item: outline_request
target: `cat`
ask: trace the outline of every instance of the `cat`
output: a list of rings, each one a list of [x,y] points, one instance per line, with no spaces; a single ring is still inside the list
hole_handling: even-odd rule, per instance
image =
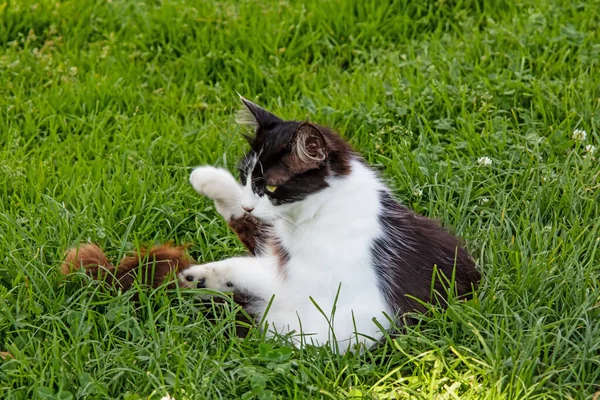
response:
[[[457,296],[468,296],[478,284],[480,276],[473,259],[456,238],[430,219],[416,214],[395,200],[388,187],[349,144],[328,128],[313,123],[283,120],[249,100],[241,98],[243,106],[237,122],[252,125],[255,134],[246,136],[251,148],[239,165],[241,184],[226,170],[209,166],[198,167],[191,172],[190,183],[197,192],[212,199],[216,208],[250,250],[251,256],[233,258],[191,267],[180,274],[182,279],[203,288],[250,295],[253,301],[246,305],[248,312],[265,321],[266,334],[290,334],[295,345],[328,345],[337,352],[343,353],[359,345],[370,346],[382,339],[386,330],[398,324],[403,313],[427,311],[423,302],[445,305],[449,280]]]

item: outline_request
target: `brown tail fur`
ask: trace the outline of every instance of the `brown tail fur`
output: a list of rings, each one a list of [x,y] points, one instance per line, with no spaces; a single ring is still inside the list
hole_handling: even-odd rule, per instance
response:
[[[77,248],[69,249],[66,254],[65,260],[61,267],[61,271],[63,274],[67,274],[84,267],[88,273],[95,278],[98,279],[98,270],[104,270],[111,273],[116,268],[108,260],[101,248],[95,244],[85,244]]]
[[[61,273],[67,274],[83,267],[92,278],[105,281],[110,285],[120,288],[124,291],[129,290],[137,279],[144,285],[155,288],[161,285],[166,278],[172,278],[192,264],[192,260],[186,255],[185,246],[173,246],[169,244],[153,247],[148,250],[142,248],[138,254],[126,257],[121,260],[117,267],[111,264],[100,247],[95,244],[87,244],[68,250],[64,262],[61,267]],[[175,285],[172,283],[167,286],[172,289]]]
[[[153,247],[149,250],[143,249],[137,254],[124,257],[116,267],[110,262],[100,247],[95,244],[85,244],[77,248],[73,248],[67,251],[65,261],[61,267],[61,272],[65,275],[83,268],[93,279],[102,280],[114,288],[125,291],[131,288],[140,274],[139,280],[143,284],[154,288],[162,284],[165,279],[191,266],[193,262],[186,254],[184,245],[175,247],[170,244]],[[235,328],[237,337],[246,337],[253,322],[252,318],[248,319],[243,313],[238,313]],[[233,300],[244,308],[250,300],[242,295],[236,295]],[[214,320],[216,316],[209,307],[204,317],[210,320]],[[214,298],[215,303],[227,303],[224,299]],[[137,301],[139,294],[135,294],[132,300]],[[168,287],[173,288],[175,283],[170,283]],[[187,282],[181,282],[181,286],[186,286]]]

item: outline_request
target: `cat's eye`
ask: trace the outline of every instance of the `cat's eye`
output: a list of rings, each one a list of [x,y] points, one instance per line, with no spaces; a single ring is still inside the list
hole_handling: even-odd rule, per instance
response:
[[[273,193],[277,188],[277,186],[271,185],[266,185],[265,188],[269,193]]]

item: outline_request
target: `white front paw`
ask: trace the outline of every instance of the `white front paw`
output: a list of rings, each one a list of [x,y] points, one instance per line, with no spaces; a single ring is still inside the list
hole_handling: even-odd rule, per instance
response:
[[[196,191],[200,194],[215,200],[239,200],[241,197],[241,188],[233,176],[227,170],[210,166],[202,166],[193,170],[190,176],[190,182]]]
[[[209,166],[203,166],[193,170],[190,176],[190,182],[196,191],[200,194],[212,199],[218,212],[228,221],[232,218],[238,218],[243,216],[243,210],[241,206],[242,190],[240,186],[233,176],[226,170]]]
[[[225,266],[218,266],[217,263],[211,263],[207,264],[193,266],[180,273],[180,279],[187,282],[189,286],[193,287],[210,289],[224,292],[233,290],[233,286],[228,277],[228,268]]]

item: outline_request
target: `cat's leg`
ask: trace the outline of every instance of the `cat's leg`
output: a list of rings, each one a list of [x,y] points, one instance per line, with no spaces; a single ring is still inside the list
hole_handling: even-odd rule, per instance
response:
[[[200,194],[213,200],[217,210],[228,223],[233,218],[235,219],[243,217],[245,213],[241,206],[242,192],[242,188],[228,170],[209,166],[203,166],[194,169],[190,176],[190,182],[194,189]]]
[[[274,294],[280,278],[278,276],[278,261],[276,257],[268,256],[262,257],[236,257],[206,264],[193,266],[180,273],[180,278],[193,284],[195,283],[197,287],[210,289],[227,292],[240,292],[261,298],[267,300]]]
[[[190,176],[190,182],[197,192],[213,200],[216,208],[239,238],[246,248],[254,255],[260,255],[265,248],[264,244],[269,236],[270,225],[265,223],[246,213],[241,206],[242,188],[231,174],[226,170],[209,166],[204,166],[194,169]]]

